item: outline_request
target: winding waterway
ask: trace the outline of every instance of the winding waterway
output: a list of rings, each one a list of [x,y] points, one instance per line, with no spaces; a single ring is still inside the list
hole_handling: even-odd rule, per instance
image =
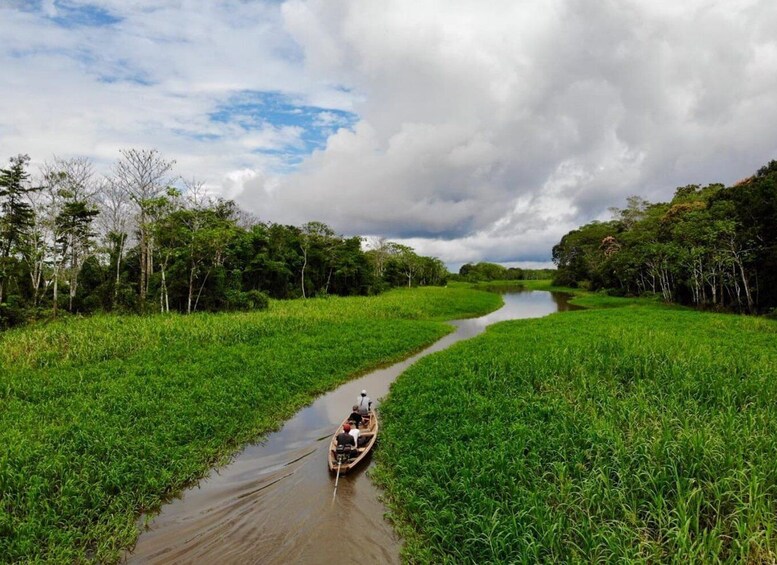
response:
[[[379,493],[365,474],[369,464],[339,479],[337,495],[333,497],[334,478],[328,473],[326,461],[328,440],[363,388],[374,400],[385,395],[394,379],[420,358],[483,332],[488,325],[506,320],[537,317],[577,308],[568,303],[569,295],[539,291],[506,292],[502,308],[483,317],[452,322],[456,330],[419,353],[390,367],[370,373],[318,398],[260,443],[250,445],[227,466],[212,471],[209,476],[162,509],[141,535],[133,551],[124,557],[127,563],[328,563],[356,559],[361,562],[398,563],[401,543],[383,517],[385,509],[379,500]]]

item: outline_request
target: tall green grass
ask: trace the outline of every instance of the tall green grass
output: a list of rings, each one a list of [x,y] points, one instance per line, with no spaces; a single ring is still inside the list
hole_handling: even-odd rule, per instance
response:
[[[498,297],[461,286],[454,288],[429,288],[397,289],[376,297],[331,297],[313,300],[271,301],[270,310],[257,313],[222,313],[187,316],[175,314],[148,317],[99,315],[78,320],[43,323],[0,333],[0,360],[3,367],[26,367],[39,368],[87,363],[127,357],[138,351],[165,348],[182,340],[204,343],[229,343],[280,333],[293,333],[314,322],[337,322],[344,318],[430,320],[442,321],[476,316],[497,308],[502,301]]]
[[[490,328],[485,335],[420,361],[396,381],[382,409],[382,434],[376,478],[384,486],[393,519],[407,540],[404,558],[413,563],[614,562],[774,562],[777,557],[777,323],[761,319],[708,314],[624,300],[625,308],[559,313],[543,319],[508,322]]]
[[[112,562],[136,540],[138,514],[159,508],[161,503],[251,440],[275,428],[315,396],[366,370],[399,359],[451,330],[437,320],[487,312],[499,306],[499,296],[462,289],[412,289],[370,298],[328,299],[272,303],[270,312],[158,317],[99,317],[37,326],[5,333],[0,342],[0,562]]]

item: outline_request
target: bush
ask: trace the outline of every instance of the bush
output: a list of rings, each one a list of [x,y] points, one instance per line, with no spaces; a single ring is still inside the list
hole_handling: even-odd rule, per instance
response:
[[[559,270],[553,278],[552,282],[554,286],[568,287],[573,288],[578,288],[578,282],[571,273],[566,270]]]
[[[262,310],[267,308],[269,304],[269,299],[268,295],[261,291],[255,290],[244,292],[232,289],[225,292],[226,304],[225,310],[234,311]]]
[[[25,308],[24,308],[18,304],[18,297],[12,295],[7,303],[0,304],[0,330],[9,328],[23,323],[27,321],[28,313]]]
[[[606,295],[610,296],[619,297],[626,297],[627,295],[627,290],[624,288],[617,287],[619,288],[610,288],[605,290]]]
[[[254,310],[263,310],[268,308],[269,304],[269,296],[265,293],[261,291],[255,290],[251,290],[245,293],[250,304],[250,308]]]

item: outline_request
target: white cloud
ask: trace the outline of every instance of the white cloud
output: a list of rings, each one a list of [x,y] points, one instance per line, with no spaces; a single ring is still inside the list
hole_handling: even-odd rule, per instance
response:
[[[777,155],[777,40],[777,7],[772,0],[729,0],[589,2],[582,0],[408,1],[292,0],[285,2],[134,1],[104,0],[89,2],[122,20],[111,27],[61,27],[41,14],[0,7],[0,92],[0,157],[27,151],[39,162],[53,155],[89,155],[106,166],[123,146],[153,146],[177,161],[180,174],[198,177],[267,220],[300,223],[316,218],[344,233],[386,235],[453,264],[477,260],[543,261],[563,233],[590,219],[606,217],[607,207],[622,205],[630,193],[665,200],[679,184],[737,181]],[[241,91],[280,91],[310,106],[355,111],[360,119],[350,130],[337,114],[322,109],[310,124],[332,132],[324,147],[313,152],[294,172],[284,172],[284,149],[303,150],[304,126],[259,120],[253,125],[211,120],[210,114]],[[42,11],[56,17],[57,5],[49,2]],[[88,3],[71,1],[70,8]]]
[[[262,202],[269,215],[301,220],[314,214],[344,231],[388,234],[452,262],[544,256],[563,233],[585,221],[604,218],[608,207],[623,204],[626,196],[637,192],[651,198],[669,198],[675,186],[693,182],[734,181],[775,156],[777,145],[771,133],[777,123],[777,62],[774,37],[763,22],[776,20],[777,6],[766,2],[657,2],[593,3],[581,1],[526,2],[424,2],[351,3],[318,0],[285,4],[286,25],[305,51],[308,73],[351,85],[364,96],[356,107],[363,121],[353,132],[340,132],[297,173],[282,180],[283,189]],[[252,203],[250,188],[241,198]]]

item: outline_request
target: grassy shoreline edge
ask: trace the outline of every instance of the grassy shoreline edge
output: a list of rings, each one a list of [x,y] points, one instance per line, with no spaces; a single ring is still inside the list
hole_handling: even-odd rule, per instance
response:
[[[383,431],[373,478],[382,487],[392,523],[406,542],[402,559],[414,563],[526,562],[547,561],[771,561],[777,554],[777,471],[772,466],[777,454],[777,387],[773,378],[777,364],[777,324],[769,320],[726,314],[705,313],[643,299],[621,299],[527,280],[526,289],[567,291],[576,295],[574,302],[589,309],[494,325],[485,334],[419,361],[396,381],[383,408]]]
[[[269,312],[251,314],[128,318],[96,318],[11,331],[0,339],[0,441],[10,448],[0,461],[0,560],[33,562],[116,561],[137,537],[136,517],[159,509],[162,503],[229,459],[245,444],[271,431],[315,397],[370,370],[401,360],[452,330],[443,320],[483,314],[498,308],[502,298],[488,293],[457,288],[398,290],[378,297],[274,303]]]

